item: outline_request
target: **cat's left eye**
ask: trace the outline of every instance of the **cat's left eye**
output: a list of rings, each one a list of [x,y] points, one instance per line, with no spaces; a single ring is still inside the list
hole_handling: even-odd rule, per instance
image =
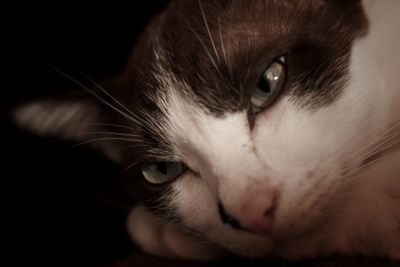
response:
[[[142,174],[146,181],[152,184],[160,185],[171,181],[178,177],[185,172],[185,165],[180,162],[173,162],[159,161],[161,162],[156,162],[148,164],[142,167]]]
[[[276,100],[284,86],[285,78],[285,72],[284,58],[282,58],[273,62],[269,66],[264,72],[252,94],[251,99],[251,113],[258,113],[260,112],[269,106]]]

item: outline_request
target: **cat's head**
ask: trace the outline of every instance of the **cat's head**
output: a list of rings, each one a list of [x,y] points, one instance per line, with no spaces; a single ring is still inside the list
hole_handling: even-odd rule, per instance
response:
[[[90,89],[101,104],[80,100],[41,101],[23,106],[16,112],[16,118],[22,124],[44,134],[61,135],[75,135],[75,139],[110,141],[104,149],[126,169],[126,178],[134,191],[143,196],[146,203],[162,216],[178,223],[239,254],[250,256],[265,255],[296,240],[300,240],[317,232],[333,218],[350,190],[353,179],[352,173],[366,162],[364,150],[368,138],[374,135],[373,127],[379,119],[372,87],[351,63],[357,55],[352,54],[353,41],[366,30],[366,20],[359,1],[332,0],[288,1],[259,0],[233,1],[181,1],[172,2],[166,10],[150,24],[136,46],[125,72],[104,92],[94,84]]]

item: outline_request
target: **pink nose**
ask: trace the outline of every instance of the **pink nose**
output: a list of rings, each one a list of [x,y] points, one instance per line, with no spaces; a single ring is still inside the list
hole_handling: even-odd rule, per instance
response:
[[[233,207],[227,207],[230,211],[226,211],[222,205],[220,207],[220,212],[222,221],[229,224],[236,229],[242,228],[258,233],[266,233],[270,232],[273,223],[274,215],[277,205],[278,195],[276,191],[268,190],[259,188],[259,189],[252,190],[246,193],[245,199],[239,199]]]
[[[237,216],[241,218],[241,221],[244,228],[248,228],[254,231],[259,232],[269,232],[271,229],[273,221],[274,213],[277,203],[277,194],[273,191],[257,190],[250,193],[248,198],[245,201],[238,212]]]

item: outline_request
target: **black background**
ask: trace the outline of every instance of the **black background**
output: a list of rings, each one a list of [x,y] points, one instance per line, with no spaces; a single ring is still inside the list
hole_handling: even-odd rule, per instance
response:
[[[122,70],[135,41],[149,19],[166,5],[166,0],[146,1],[142,0],[123,5],[116,3],[85,5],[70,2],[36,3],[32,4],[18,3],[3,9],[5,16],[3,42],[8,46],[3,51],[3,58],[7,58],[3,80],[1,103],[2,107],[2,183],[3,213],[2,220],[5,225],[2,239],[7,246],[13,265],[38,262],[55,266],[67,265],[78,266],[100,266],[121,258],[130,253],[134,248],[125,231],[125,219],[129,206],[123,201],[124,197],[118,182],[119,168],[88,147],[83,146],[67,151],[73,144],[65,141],[50,142],[52,138],[39,138],[28,132],[15,127],[9,115],[11,111],[20,104],[37,98],[61,95],[67,91],[78,89],[72,83],[49,68],[48,64],[60,67],[67,65],[85,73],[96,80],[118,73]]]

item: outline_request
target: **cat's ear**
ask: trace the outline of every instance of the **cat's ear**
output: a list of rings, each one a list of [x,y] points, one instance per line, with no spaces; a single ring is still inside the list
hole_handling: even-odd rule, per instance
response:
[[[114,160],[119,160],[118,151],[108,142],[90,142],[96,135],[96,133],[101,131],[104,123],[100,105],[85,99],[80,100],[74,99],[41,99],[18,105],[12,112],[11,116],[15,123],[21,128],[32,132],[37,135],[50,137],[61,138],[78,142],[86,142],[86,141],[103,152],[109,157]]]
[[[12,113],[12,116],[17,125],[34,133],[41,136],[61,136],[70,137],[73,139],[79,135],[89,131],[95,121],[99,122],[99,108],[94,104],[88,101],[82,100],[82,101],[50,99],[42,99],[22,104],[15,108]]]

